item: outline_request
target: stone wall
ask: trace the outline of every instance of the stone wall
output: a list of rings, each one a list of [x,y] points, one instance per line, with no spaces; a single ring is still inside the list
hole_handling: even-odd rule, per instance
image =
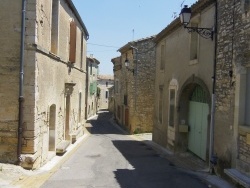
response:
[[[44,0],[32,1],[34,0],[27,0],[25,44],[24,79],[24,117],[22,147],[22,166],[26,168],[37,168],[47,162],[49,150],[55,155],[56,146],[69,135],[73,133],[77,130],[82,134],[82,127],[85,121],[84,117],[85,111],[85,101],[86,61],[86,34],[84,29],[66,0],[58,4],[60,12],[59,24],[58,47],[56,54],[51,53],[51,19],[52,4]],[[21,3],[14,3],[5,1],[6,6],[17,8],[13,12],[20,13],[15,16],[8,16],[12,19],[7,19],[11,26],[8,31],[0,36],[7,38],[13,33],[13,37],[9,38],[9,49],[14,51],[8,53],[14,55],[9,60],[7,69],[1,75],[1,81],[4,75],[10,75],[8,69],[12,70],[14,74],[12,79],[8,78],[9,81],[16,79],[16,87],[9,83],[10,90],[6,88],[0,98],[2,107],[1,111],[8,111],[6,108],[12,107],[9,117],[5,115],[0,118],[1,126],[3,121],[6,127],[2,133],[1,130],[0,140],[6,150],[1,150],[1,160],[4,162],[15,162],[17,146],[16,135],[18,115],[18,88],[19,86],[18,71],[20,47],[18,44],[20,39],[20,27]],[[69,63],[69,55],[70,23],[73,19],[76,24],[76,60],[74,64]],[[68,116],[69,125],[68,132],[65,131],[66,117],[66,95],[69,95],[68,100],[70,104]],[[54,137],[54,144],[51,146],[50,136]],[[4,96],[9,96],[9,104],[3,102],[8,100]],[[18,32],[18,37],[14,35]],[[73,88],[68,88],[69,84]],[[17,51],[18,54],[12,53]],[[54,127],[51,129],[52,123]],[[10,28],[14,29],[11,32]]]
[[[121,121],[124,126],[125,124],[126,118],[128,122],[127,129],[132,133],[148,132],[152,132],[153,123],[154,95],[155,69],[155,48],[153,40],[152,42],[153,37],[147,37],[149,38],[142,39],[128,43],[138,50],[130,48],[119,51],[123,54],[121,60],[122,68],[120,72],[119,84],[120,94],[120,104],[115,104],[121,106],[122,110],[121,109],[122,119]],[[125,67],[124,63],[126,59],[130,62],[129,70]],[[127,109],[129,113],[127,118],[125,116],[125,112]],[[124,103],[124,96],[127,97],[127,104]]]
[[[17,161],[17,140],[18,118],[18,109],[19,87],[19,72],[20,62],[21,30],[21,19],[22,2],[20,1],[11,2],[11,3],[7,0],[2,0],[0,10],[1,29],[0,42],[1,40],[0,51],[0,105],[0,162],[6,162],[13,163]]]
[[[239,129],[239,157],[237,161],[237,168],[242,172],[248,174],[249,177],[250,175],[250,130],[245,128],[246,127],[242,126]]]
[[[248,146],[246,143],[246,132],[240,130],[239,126],[245,124],[245,97],[246,87],[245,83],[246,67],[249,63],[249,41],[250,37],[249,32],[250,26],[248,1],[243,0],[239,1],[218,0],[218,32],[217,55],[216,78],[216,102],[215,125],[215,145],[214,143],[215,151],[219,159],[218,171],[222,173],[222,169],[231,167],[243,169],[241,164],[244,163],[249,167],[250,162],[246,160],[245,155],[248,155],[245,150]]]

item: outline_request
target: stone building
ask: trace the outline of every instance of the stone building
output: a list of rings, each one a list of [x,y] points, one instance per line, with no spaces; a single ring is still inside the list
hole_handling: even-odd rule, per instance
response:
[[[209,150],[210,142],[209,138],[210,132],[210,119],[211,103],[212,85],[213,67],[215,54],[214,52],[215,40],[207,39],[202,37],[195,32],[189,33],[182,25],[179,18],[177,18],[158,34],[155,39],[156,45],[156,62],[155,99],[154,121],[153,136],[153,141],[174,152],[181,152],[189,150],[203,160],[209,163]],[[215,9],[214,0],[204,0],[198,2],[191,6],[192,12],[192,18],[188,26],[208,28],[212,28],[215,23]]]
[[[87,58],[87,68],[88,66],[87,73],[88,77],[87,80],[88,86],[87,84],[86,94],[87,92],[86,98],[87,96],[86,103],[86,119],[96,114],[98,109],[97,107],[98,105],[97,80],[99,72],[99,66],[100,62],[95,58],[92,56],[88,57]]]
[[[109,112],[111,112],[113,115],[115,113],[115,109],[114,111],[115,107],[115,105],[114,101],[115,103],[114,98],[114,86],[113,86],[108,89],[109,91],[108,108]]]
[[[100,91],[99,95],[98,108],[99,109],[108,109],[109,107],[109,88],[113,87],[114,83],[114,79],[113,75],[98,75],[98,77],[97,84]]]
[[[148,132],[152,132],[153,122],[154,95],[155,67],[155,45],[153,41],[154,36],[149,37],[129,42],[118,50],[121,54],[121,58],[114,58],[112,61],[114,65],[115,95],[114,93],[115,103],[115,116],[119,124],[124,126],[130,133]],[[125,66],[125,61],[130,62],[128,67]]]
[[[34,169],[43,165],[53,156],[58,152],[64,152],[67,145],[79,136],[83,134],[82,128],[85,121],[84,117],[86,69],[86,41],[88,38],[88,32],[84,24],[71,0],[55,0],[49,1],[41,0],[33,1],[29,0],[25,1],[3,1],[0,8],[1,25],[0,76],[0,83],[1,87],[0,96],[0,162],[11,163],[17,163],[28,169]]]
[[[216,96],[215,132],[215,152],[218,157],[218,170],[221,174],[225,168],[232,168],[224,171],[229,175],[236,179],[238,172],[247,175],[250,183],[250,118],[249,114],[250,108],[250,92],[249,88],[250,80],[250,55],[250,39],[250,0],[244,0],[236,1],[218,0],[218,32],[216,78],[216,86],[215,90]]]
[[[122,111],[121,113],[121,105],[123,105],[124,101],[124,96],[125,95],[121,94],[121,88],[123,88],[124,84],[123,73],[122,64],[121,57],[116,57],[110,60],[113,64],[114,80],[114,91],[113,95],[114,105],[114,110],[113,115],[114,113],[114,118],[117,120],[120,125],[125,126],[125,124],[128,128],[128,122],[125,122],[124,119],[125,114]],[[121,114],[122,113],[122,116]]]

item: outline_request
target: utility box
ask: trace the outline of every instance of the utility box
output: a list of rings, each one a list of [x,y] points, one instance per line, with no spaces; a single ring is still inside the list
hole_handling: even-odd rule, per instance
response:
[[[188,125],[179,125],[179,132],[186,133],[188,132]]]

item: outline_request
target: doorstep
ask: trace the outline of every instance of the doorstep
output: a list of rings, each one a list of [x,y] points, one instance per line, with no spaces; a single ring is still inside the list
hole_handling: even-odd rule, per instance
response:
[[[236,169],[226,169],[224,170],[225,174],[226,174],[235,181],[241,185],[246,188],[250,188],[250,177],[242,173]]]
[[[56,148],[56,154],[61,154],[65,153],[67,148],[70,144],[70,141],[68,140],[62,140],[64,141],[60,142]]]

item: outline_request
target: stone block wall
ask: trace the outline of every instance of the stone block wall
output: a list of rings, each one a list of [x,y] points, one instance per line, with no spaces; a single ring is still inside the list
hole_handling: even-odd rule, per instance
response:
[[[130,115],[132,118],[131,124],[132,128],[131,132],[152,132],[153,126],[153,121],[154,99],[155,77],[155,69],[156,65],[155,58],[155,44],[152,40],[152,38],[150,38],[139,42],[134,46],[138,48],[137,60],[138,58],[137,65],[137,72],[135,76],[134,85],[135,86],[130,89],[134,90],[136,96],[135,103],[131,104],[135,111],[130,111]],[[134,57],[136,60],[136,55],[134,52]],[[133,93],[133,91],[130,92]]]
[[[129,112],[129,120],[128,130],[132,133],[148,132],[152,132],[153,124],[154,95],[155,77],[155,45],[153,41],[153,37],[148,37],[140,40],[129,42],[134,47],[138,49],[136,50],[131,48],[124,51],[122,49],[122,58],[121,60],[122,66],[120,82],[120,94],[121,107],[124,108],[121,112],[125,113],[125,108],[128,108]],[[127,70],[124,63],[127,58],[130,63],[129,67],[130,71]],[[126,106],[124,103],[123,95],[126,95],[128,99],[127,100],[128,102]],[[125,114],[122,121],[124,124],[125,120]]]
[[[86,57],[86,46],[87,34],[75,14],[69,2],[62,1],[58,4],[61,18],[59,18],[58,53],[53,55],[50,51],[51,49],[51,22],[52,0],[50,4],[45,0],[27,0],[26,13],[26,23],[24,65],[24,117],[22,147],[22,166],[26,168],[37,168],[47,162],[50,144],[49,143],[49,133],[55,131],[55,148],[62,140],[66,139],[65,127],[66,103],[67,84],[73,85],[70,97],[69,126],[69,135],[78,129],[82,135],[82,129],[85,122],[84,116],[85,112],[85,107]],[[0,101],[1,105],[0,110],[0,161],[13,163],[17,161],[17,144],[19,76],[21,23],[21,2],[16,2],[4,1],[1,7],[0,17],[5,19],[7,24],[2,24],[6,27],[0,37],[1,41],[9,40],[0,52],[0,75],[1,79],[0,86],[4,89],[0,91]],[[69,27],[72,20],[76,22],[76,60],[74,64],[69,63]],[[51,113],[54,113],[55,130],[50,130]]]
[[[240,127],[239,132],[239,157],[237,162],[237,166],[240,171],[249,175],[247,176],[250,176],[250,130],[248,130],[244,127]]]
[[[250,48],[249,44],[250,34],[249,36],[250,27],[249,10],[248,1],[243,0],[238,1],[218,0],[218,32],[217,55],[216,78],[216,102],[215,125],[215,144],[214,142],[215,152],[218,155],[219,161],[218,169],[221,174],[223,169],[231,167],[241,169],[244,173],[243,166],[249,166],[249,162],[247,159],[246,155],[248,155],[246,140],[246,132],[240,130],[240,126],[245,124],[244,114],[245,112],[245,100],[241,97],[245,95],[245,88],[241,88],[243,84],[243,75],[247,74],[245,69],[249,64],[249,52]]]
[[[7,0],[2,0],[0,10],[1,31],[0,40],[1,41],[0,52],[0,105],[0,162],[16,163],[17,159],[17,139],[18,117],[19,80],[20,55],[21,29],[21,13],[22,1],[16,1],[11,3]]]

